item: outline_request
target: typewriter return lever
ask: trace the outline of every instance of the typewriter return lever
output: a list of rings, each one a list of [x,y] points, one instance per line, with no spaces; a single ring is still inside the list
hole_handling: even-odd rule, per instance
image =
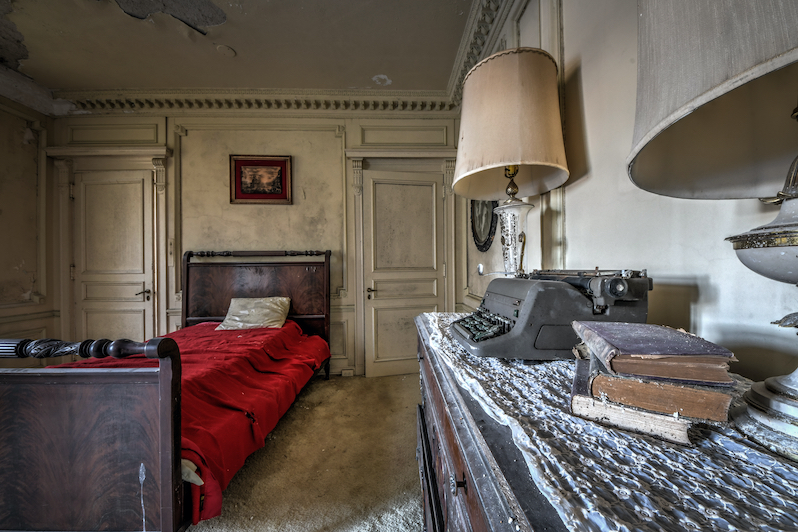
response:
[[[477,267],[477,272],[479,276],[494,275],[516,275],[516,272],[508,272],[504,271],[500,272],[493,272],[485,273],[484,270],[484,266],[480,263]]]

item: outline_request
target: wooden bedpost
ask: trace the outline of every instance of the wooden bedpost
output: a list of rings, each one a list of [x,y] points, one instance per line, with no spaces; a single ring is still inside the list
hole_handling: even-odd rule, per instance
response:
[[[0,369],[0,425],[3,429],[0,447],[0,530],[103,530],[120,531],[145,529],[178,532],[189,524],[184,520],[183,491],[180,471],[180,359],[177,344],[169,338],[157,338],[136,347],[129,341],[117,343],[105,341],[110,354],[134,351],[159,360],[159,367],[130,369],[62,368]]]

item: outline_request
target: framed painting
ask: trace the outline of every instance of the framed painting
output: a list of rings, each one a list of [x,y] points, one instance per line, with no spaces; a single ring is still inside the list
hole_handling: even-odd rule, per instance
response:
[[[245,204],[292,204],[292,195],[291,156],[262,156],[230,155],[230,202]]]

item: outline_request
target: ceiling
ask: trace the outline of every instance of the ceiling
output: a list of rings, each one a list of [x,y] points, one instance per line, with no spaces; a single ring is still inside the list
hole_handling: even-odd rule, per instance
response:
[[[324,91],[410,91],[452,93],[466,61],[463,49],[473,40],[469,32],[482,2],[475,0],[29,0],[0,0],[0,60],[5,72],[16,71],[55,94],[118,90],[232,90],[251,89]]]

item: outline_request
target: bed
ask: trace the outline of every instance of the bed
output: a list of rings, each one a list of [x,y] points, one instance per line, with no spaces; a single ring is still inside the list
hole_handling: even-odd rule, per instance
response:
[[[144,343],[102,340],[71,343],[52,341],[0,341],[0,356],[58,356],[72,352],[89,359],[49,368],[0,369],[0,530],[157,530],[175,532],[221,512],[221,493],[248,455],[264,445],[264,439],[303,388],[322,368],[329,378],[330,251],[188,252],[183,259],[183,304],[182,329]],[[216,331],[235,298],[291,298],[282,328]]]

